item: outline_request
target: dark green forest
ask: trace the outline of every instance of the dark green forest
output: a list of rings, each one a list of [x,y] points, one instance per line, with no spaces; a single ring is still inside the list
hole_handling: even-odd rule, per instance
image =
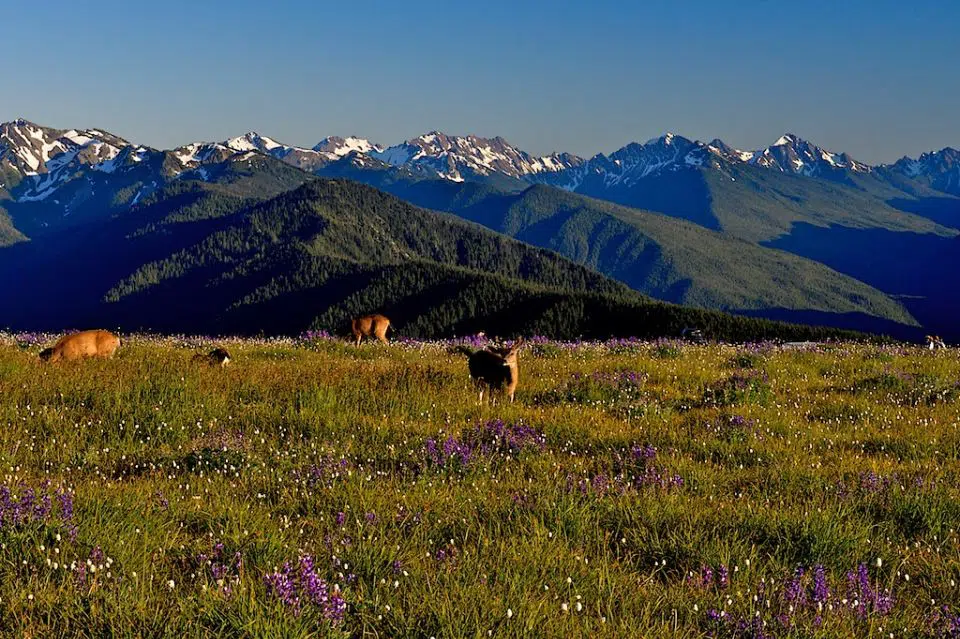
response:
[[[631,211],[541,186],[513,194],[487,185],[465,190],[457,198],[467,212],[483,204],[499,221],[477,217],[477,224],[452,215],[419,208],[385,192],[345,179],[319,179],[266,156],[208,167],[205,180],[175,179],[144,196],[135,205],[85,213],[93,222],[46,234],[0,251],[0,276],[8,283],[4,295],[12,301],[0,321],[11,328],[57,330],[95,325],[126,330],[220,334],[295,334],[313,328],[345,335],[350,317],[377,311],[390,315],[396,334],[412,337],[439,337],[483,331],[498,335],[541,334],[556,338],[628,336],[678,336],[684,327],[700,327],[709,338],[738,341],[770,338],[811,339],[854,335],[833,329],[807,327],[658,302],[599,272],[614,257],[628,262],[622,274],[658,280],[662,286],[699,290],[692,280],[648,261],[649,256],[681,265],[690,254],[669,254],[659,245],[678,222],[657,216],[640,224]],[[485,227],[537,244],[555,220],[564,220],[563,242],[538,248]],[[880,332],[898,332],[904,325],[890,322],[875,325]],[[853,304],[850,326],[870,317]],[[690,225],[688,246],[699,243],[698,230]],[[133,180],[121,200],[143,187]],[[833,318],[811,316],[813,324]],[[709,262],[692,265],[710,270]]]
[[[766,338],[815,339],[841,335],[841,331],[784,324],[655,302],[614,281],[547,250],[538,249],[448,215],[420,209],[370,187],[343,180],[317,180],[268,201],[225,214],[224,200],[208,197],[176,210],[153,227],[164,228],[213,219],[211,231],[195,244],[144,265],[110,289],[106,297],[110,310],[128,326],[165,331],[197,330],[247,334],[288,334],[314,328],[345,334],[349,317],[373,311],[389,314],[398,333],[412,337],[434,337],[485,331],[491,334],[542,334],[557,338],[628,336],[676,336],[685,326],[698,326],[715,339],[742,340]],[[186,307],[177,300],[192,300]]]

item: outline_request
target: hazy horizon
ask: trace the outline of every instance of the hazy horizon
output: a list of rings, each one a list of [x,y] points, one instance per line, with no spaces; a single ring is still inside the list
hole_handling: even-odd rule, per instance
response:
[[[34,9],[11,13],[0,26],[0,53],[8,60],[25,60],[8,70],[0,98],[0,122],[22,117],[55,128],[101,128],[135,142],[161,148],[234,137],[253,130],[287,144],[310,147],[325,137],[356,135],[387,146],[436,129],[452,135],[501,136],[533,154],[566,151],[587,157],[671,132],[707,142],[716,137],[739,149],[763,148],[788,132],[873,165],[960,144],[960,89],[953,70],[952,30],[960,21],[960,6],[921,1],[907,6],[897,2],[805,3],[802,7],[697,1],[675,6],[664,3],[622,7],[612,2],[512,6],[498,2],[466,7],[424,1],[412,7],[320,6],[294,0],[267,7],[251,2],[196,6],[177,0],[158,9],[105,1],[89,8],[57,0]]]

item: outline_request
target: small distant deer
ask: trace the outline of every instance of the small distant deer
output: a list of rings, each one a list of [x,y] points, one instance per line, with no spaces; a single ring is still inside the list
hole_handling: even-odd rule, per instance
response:
[[[475,351],[466,346],[460,347],[460,351],[468,356],[468,366],[471,378],[479,390],[479,402],[483,402],[484,389],[489,389],[491,394],[495,391],[503,390],[513,403],[519,377],[518,366],[518,352],[523,343],[522,338],[510,347],[501,347],[489,346],[485,349]]]
[[[119,337],[106,330],[87,330],[62,337],[54,346],[43,350],[39,355],[40,359],[47,362],[70,361],[90,357],[112,358],[121,343]]]
[[[390,320],[382,314],[371,314],[353,319],[351,325],[352,334],[356,340],[356,346],[360,346],[363,337],[375,337],[382,343],[387,344],[386,332],[390,325]]]
[[[191,361],[208,364],[213,367],[219,367],[224,368],[233,360],[226,349],[217,347],[206,354],[200,353],[194,355]]]
[[[927,347],[931,350],[942,349],[946,349],[946,344],[940,336],[934,335],[927,335],[926,337]]]

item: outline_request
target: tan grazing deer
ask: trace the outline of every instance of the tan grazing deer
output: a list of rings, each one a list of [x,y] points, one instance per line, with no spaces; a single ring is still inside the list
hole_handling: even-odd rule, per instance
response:
[[[386,336],[387,329],[390,327],[390,320],[382,314],[371,314],[353,319],[351,325],[352,333],[356,340],[356,345],[360,346],[363,337],[375,337],[384,344],[388,343]]]
[[[49,362],[68,361],[89,357],[112,358],[121,343],[119,337],[106,330],[87,330],[62,337],[53,347],[45,349],[39,354],[40,360]]]
[[[224,368],[233,360],[227,350],[223,348],[215,348],[206,354],[200,353],[194,355],[192,359],[193,362],[206,364],[212,367],[219,367]]]
[[[494,391],[503,391],[513,403],[519,377],[518,366],[518,352],[523,343],[522,338],[510,347],[501,347],[489,346],[485,349],[475,351],[465,346],[459,350],[468,356],[468,366],[471,378],[479,390],[479,400],[482,404],[484,391],[489,388],[491,396]]]

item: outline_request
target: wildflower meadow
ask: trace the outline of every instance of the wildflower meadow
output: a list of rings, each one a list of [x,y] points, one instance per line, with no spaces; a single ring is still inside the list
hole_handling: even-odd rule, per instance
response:
[[[127,336],[115,359],[43,364],[36,355],[53,336],[0,333],[0,635],[14,637],[714,637],[960,637],[960,360],[955,351],[875,344],[736,345],[626,340],[560,343],[534,338],[521,350],[516,400],[479,403],[457,341],[353,345],[321,333],[286,339],[213,340],[199,337]],[[224,345],[234,360],[225,370],[190,361],[194,353]]]

